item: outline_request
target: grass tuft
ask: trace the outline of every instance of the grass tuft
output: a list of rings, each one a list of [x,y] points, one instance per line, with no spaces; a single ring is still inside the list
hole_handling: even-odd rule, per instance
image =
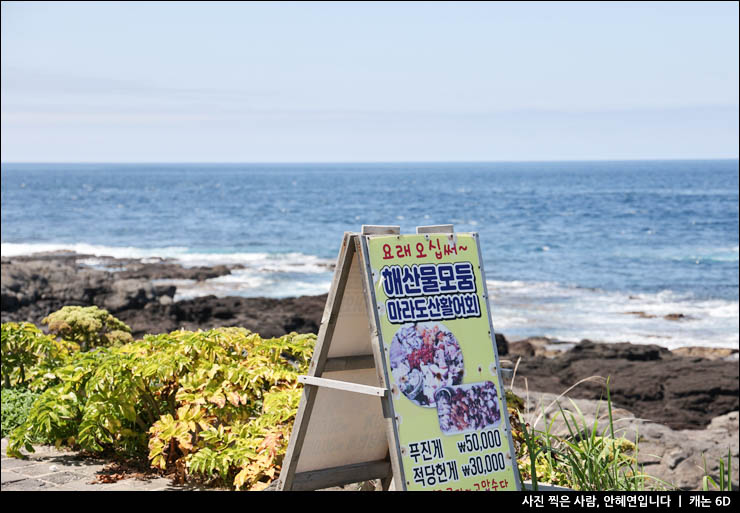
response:
[[[545,482],[582,491],[637,491],[675,489],[673,485],[644,473],[643,467],[638,464],[639,446],[636,432],[634,442],[620,435],[614,424],[622,419],[614,419],[609,382],[598,376],[593,376],[580,381],[561,394],[545,408],[543,404],[536,419],[531,424],[519,413],[518,423],[521,427],[521,442],[518,457],[521,477],[532,479],[532,490],[537,490],[539,483]],[[604,380],[606,392],[606,423],[600,423],[601,400],[597,406],[593,423],[589,422],[577,404],[569,399],[572,408],[568,411],[561,406],[560,400],[575,387],[584,382]],[[537,428],[538,424],[555,404],[559,408],[542,430]],[[552,431],[557,418],[562,418],[568,435],[557,435]],[[723,483],[724,470],[721,464],[720,482]]]

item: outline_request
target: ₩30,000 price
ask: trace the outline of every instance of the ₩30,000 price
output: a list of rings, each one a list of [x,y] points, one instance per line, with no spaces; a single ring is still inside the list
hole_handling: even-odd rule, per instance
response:
[[[471,456],[468,463],[461,466],[461,471],[464,477],[487,474],[503,470],[506,468],[505,456],[502,452],[498,452],[479,456]]]

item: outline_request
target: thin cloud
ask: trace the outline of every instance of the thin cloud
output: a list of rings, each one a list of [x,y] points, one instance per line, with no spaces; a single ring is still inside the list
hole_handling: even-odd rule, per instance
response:
[[[15,67],[3,67],[1,87],[4,94],[24,95],[31,94],[95,95],[126,95],[138,97],[152,97],[156,98],[177,96],[182,99],[203,99],[242,100],[261,99],[277,96],[275,91],[255,90],[246,91],[238,89],[194,87],[172,87],[123,79],[45,72]]]

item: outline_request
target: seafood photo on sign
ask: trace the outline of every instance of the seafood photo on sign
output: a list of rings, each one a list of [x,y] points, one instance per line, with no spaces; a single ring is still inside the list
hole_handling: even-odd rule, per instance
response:
[[[441,431],[447,435],[481,430],[487,427],[496,427],[500,423],[501,417],[496,387],[491,381],[455,386],[443,387],[437,390],[435,397]]]
[[[390,353],[391,372],[400,391],[410,400],[419,406],[428,407],[435,407],[435,392],[442,387],[460,384],[463,378],[463,357],[459,343],[450,330],[440,323],[417,323],[403,325],[395,334],[391,342]]]

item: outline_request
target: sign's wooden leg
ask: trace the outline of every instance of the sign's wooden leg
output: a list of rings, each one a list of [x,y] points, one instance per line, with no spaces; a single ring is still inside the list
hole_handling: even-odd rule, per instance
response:
[[[351,234],[345,232],[337,261],[337,266],[329,293],[310,368],[309,375],[321,375],[326,361],[329,348],[337,320],[355,249]],[[299,406],[280,476],[278,480],[278,490],[291,490],[299,457],[307,432],[308,424],[318,391],[317,387],[305,387]]]

